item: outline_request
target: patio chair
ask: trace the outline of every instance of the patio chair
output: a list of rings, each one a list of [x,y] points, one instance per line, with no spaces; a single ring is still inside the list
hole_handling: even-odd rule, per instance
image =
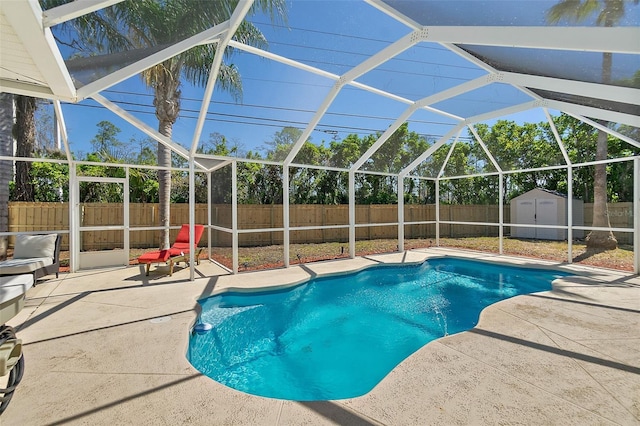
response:
[[[36,235],[17,235],[14,248],[13,259],[0,261],[0,276],[5,276],[27,274],[33,274],[33,286],[35,286],[38,279],[45,276],[53,274],[58,278],[60,263],[59,259],[61,248],[62,234],[38,234]]]
[[[151,263],[168,263],[169,267],[169,276],[172,276],[174,265],[180,262],[188,263],[190,261],[189,224],[183,224],[176,238],[174,243],[169,249],[163,250],[158,250],[145,253],[138,258],[138,264],[146,264],[146,276],[150,275],[149,274]],[[195,230],[194,241],[196,248],[195,261],[199,266],[199,258],[204,248],[198,248],[197,246],[202,236],[204,229],[204,225],[195,225]]]

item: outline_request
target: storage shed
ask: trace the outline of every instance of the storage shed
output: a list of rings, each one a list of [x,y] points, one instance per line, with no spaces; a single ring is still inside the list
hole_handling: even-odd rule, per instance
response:
[[[567,209],[568,197],[560,193],[544,189],[536,188],[512,199],[510,203],[510,213],[511,223],[518,224],[551,225],[559,226],[567,225]],[[525,238],[547,240],[567,240],[567,230],[563,229],[545,228],[511,227],[511,236],[517,238]],[[572,199],[572,225],[579,226],[584,226],[584,210],[583,201],[578,199]],[[583,238],[585,232],[581,230],[573,230],[573,238]]]

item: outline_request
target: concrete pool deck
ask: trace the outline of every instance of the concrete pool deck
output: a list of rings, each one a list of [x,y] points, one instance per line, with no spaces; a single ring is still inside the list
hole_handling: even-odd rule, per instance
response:
[[[204,260],[196,269],[196,280],[190,283],[188,269],[177,270],[171,278],[154,267],[147,278],[143,266],[66,274],[44,281],[28,291],[24,310],[10,321],[24,343],[25,375],[0,421],[3,426],[60,424],[211,425],[410,425],[495,424],[601,424],[640,425],[640,277],[626,273],[510,257],[441,249],[427,249],[395,254],[306,264],[285,269],[229,275],[221,268]],[[588,271],[589,279],[581,277],[556,281],[553,291],[511,298],[484,309],[477,328],[430,342],[399,365],[367,395],[353,399],[318,402],[293,402],[257,397],[232,390],[198,373],[185,358],[189,328],[197,318],[196,300],[224,288],[253,288],[296,283],[315,275],[358,269],[381,262],[416,262],[442,255],[504,261],[530,267],[551,265],[579,272]]]

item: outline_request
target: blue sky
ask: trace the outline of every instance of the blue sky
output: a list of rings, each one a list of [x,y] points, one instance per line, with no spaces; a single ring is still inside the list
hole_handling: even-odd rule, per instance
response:
[[[261,150],[276,132],[287,126],[304,128],[335,82],[328,79],[243,52],[237,52],[230,60],[239,69],[243,79],[243,98],[238,103],[228,94],[216,89],[209,110],[211,119],[206,121],[201,140],[207,140],[212,132],[220,133],[243,150]],[[298,1],[290,3],[288,26],[272,25],[267,17],[257,16],[249,18],[265,35],[270,44],[269,51],[288,57],[335,74],[342,74],[394,41],[410,32],[408,28],[361,1],[344,1]],[[414,101],[482,75],[483,71],[439,45],[421,43],[356,80]],[[362,136],[386,129],[407,106],[402,103],[352,87],[346,87],[339,94],[311,136],[311,141],[318,144],[334,137],[341,139],[351,132]],[[107,110],[98,107],[90,100],[77,105],[65,105],[63,109],[73,152],[87,152],[91,150],[90,142],[97,130],[96,124],[102,120],[109,120],[121,129],[120,140],[143,139],[143,134]],[[464,116],[468,116],[526,101],[527,97],[509,86],[493,85],[435,105]],[[156,129],[157,121],[153,113],[152,92],[144,86],[137,75],[107,90],[105,95]],[[183,84],[182,115],[174,126],[174,139],[187,147],[191,144],[203,89]],[[410,129],[435,139],[450,130],[454,121],[447,117],[421,110],[409,119]],[[544,120],[543,112],[536,110],[505,118],[520,122]]]

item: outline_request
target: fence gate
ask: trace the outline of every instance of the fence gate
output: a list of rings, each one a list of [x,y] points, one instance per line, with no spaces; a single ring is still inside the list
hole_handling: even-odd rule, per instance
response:
[[[74,270],[121,266],[126,266],[129,262],[129,182],[127,169],[127,178],[121,178],[76,176],[76,183],[73,187],[76,201],[73,205],[77,226],[70,228],[73,241],[71,245],[72,255],[75,262],[71,262]],[[81,189],[103,194],[122,194],[122,203],[118,209],[118,203],[112,203],[101,205],[97,203],[85,204],[80,202]]]

